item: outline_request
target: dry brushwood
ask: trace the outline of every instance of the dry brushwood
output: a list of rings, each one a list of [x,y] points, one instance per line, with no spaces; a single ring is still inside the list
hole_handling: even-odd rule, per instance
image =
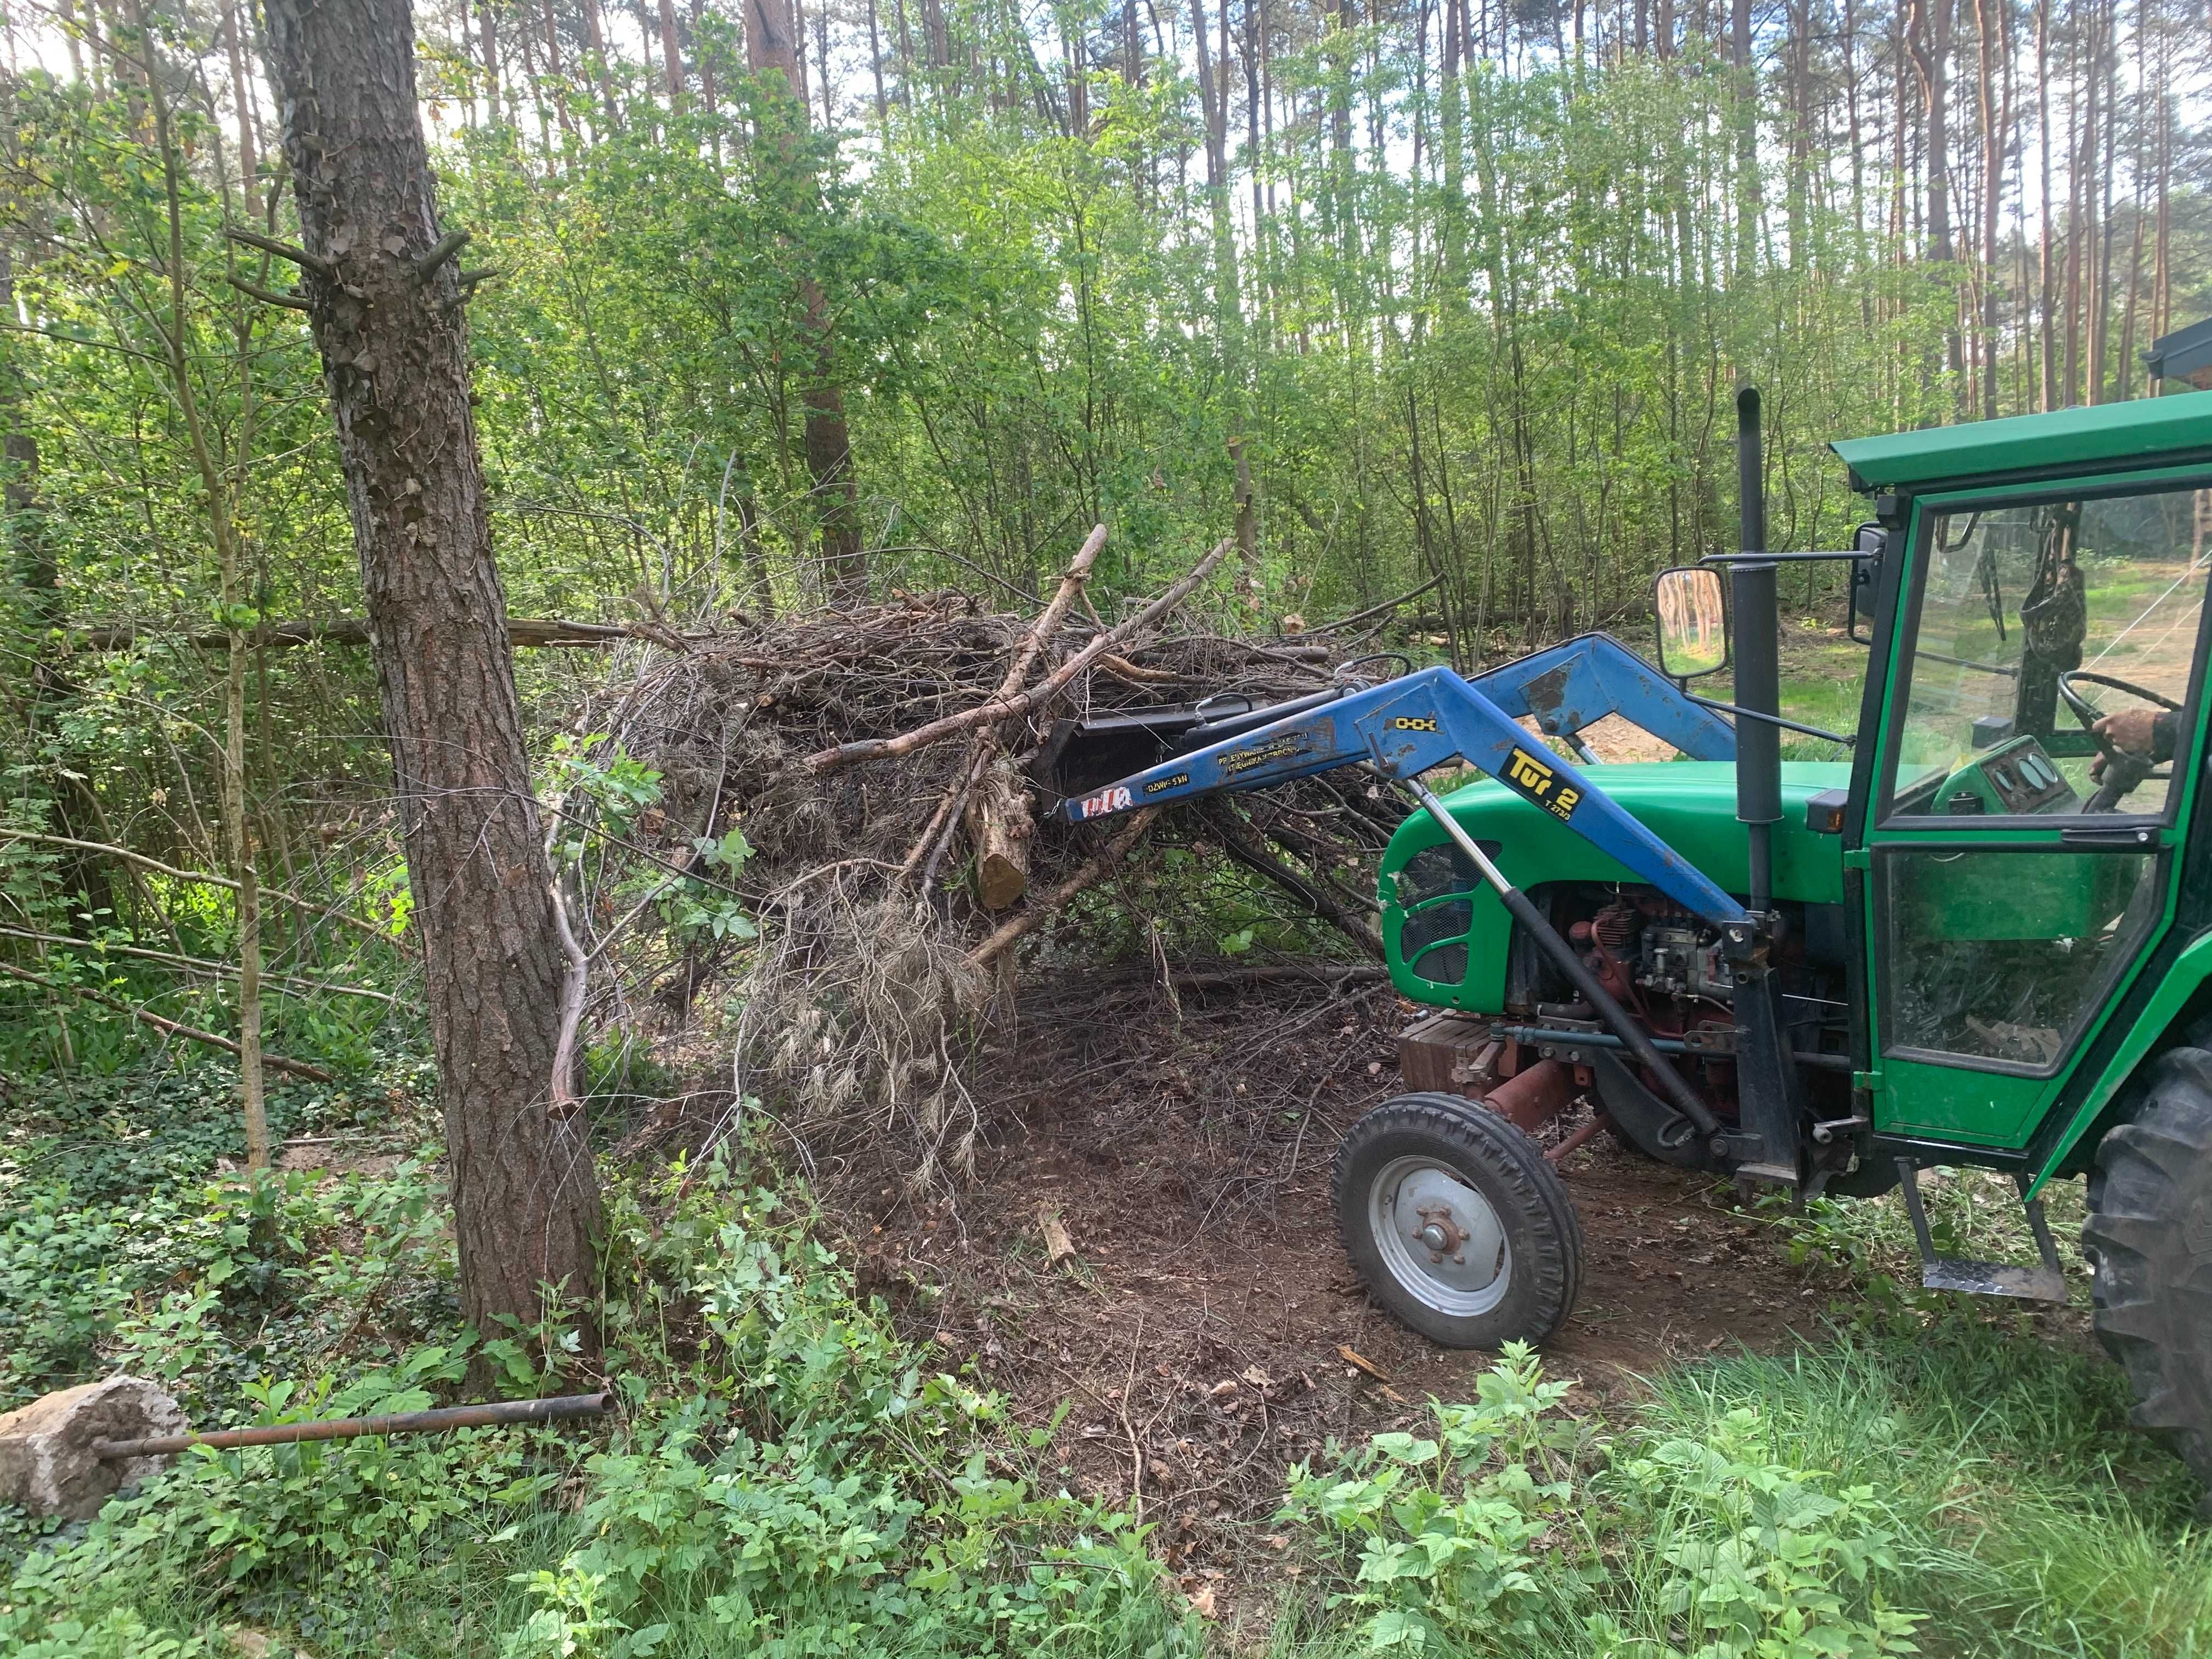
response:
[[[1329,647],[1207,632],[1188,603],[1236,544],[1227,541],[1110,628],[1090,615],[1083,590],[1106,534],[1097,528],[1035,618],[987,611],[959,592],[902,597],[896,604],[736,623],[726,633],[686,635],[682,653],[633,645],[610,688],[585,708],[578,730],[597,730],[664,775],[663,799],[633,833],[638,842],[592,877],[600,893],[573,906],[582,950],[595,956],[623,901],[622,861],[688,860],[693,841],[741,828],[754,853],[730,879],[761,929],[757,941],[659,945],[631,932],[613,973],[594,976],[599,1018],[641,987],[678,1014],[719,977],[714,1003],[735,1012],[733,1093],[762,1100],[784,1126],[823,1151],[872,1145],[920,1183],[968,1169],[984,1117],[963,1072],[1007,1018],[1013,975],[1087,957],[1083,930],[1107,910],[1137,906],[1163,847],[1227,854],[1274,891],[1282,913],[1339,930],[1362,957],[1375,951],[1373,920],[1344,866],[1373,859],[1401,815],[1364,786],[1328,775],[1228,805],[1148,811],[1096,828],[1049,821],[1028,771],[1056,722],[1238,693],[1263,703],[1306,694],[1330,681]]]

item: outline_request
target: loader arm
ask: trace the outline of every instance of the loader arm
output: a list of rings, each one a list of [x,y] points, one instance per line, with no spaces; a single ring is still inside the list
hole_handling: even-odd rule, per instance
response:
[[[1060,805],[1057,813],[1069,823],[1087,823],[1141,807],[1218,793],[1270,787],[1347,765],[1364,764],[1387,779],[1407,781],[1455,758],[1472,765],[1547,811],[1643,880],[1717,926],[1741,934],[1752,930],[1755,920],[1729,895],[1520,726],[1476,685],[1439,665],[1358,690],[1182,755]],[[1509,706],[1528,704],[1528,675],[1523,673],[1500,687]],[[1712,733],[1685,727],[1704,746],[1715,743]]]

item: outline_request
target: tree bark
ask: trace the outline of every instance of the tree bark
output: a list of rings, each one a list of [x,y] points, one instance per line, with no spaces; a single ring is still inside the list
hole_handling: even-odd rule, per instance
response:
[[[658,20],[667,94],[672,109],[681,106],[684,94],[684,81],[682,56],[676,15],[672,0],[659,0]]]
[[[472,412],[461,283],[450,258],[422,276],[416,265],[441,234],[417,106],[412,22],[406,0],[357,0],[339,8],[309,0],[268,0],[269,52],[305,246],[334,274],[302,276],[333,413],[364,588],[415,908],[424,946],[424,1001],[437,1054],[464,1314],[487,1334],[539,1325],[550,1311],[544,1285],[580,1320],[586,1351],[596,1351],[596,1320],[576,1309],[592,1292],[600,1209],[583,1121],[550,1114],[559,1000],[565,973],[513,674],[505,603],[495,564]]]

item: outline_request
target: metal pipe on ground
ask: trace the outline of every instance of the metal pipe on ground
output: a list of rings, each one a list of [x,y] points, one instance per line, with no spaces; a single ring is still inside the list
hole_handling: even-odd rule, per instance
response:
[[[465,1428],[568,1420],[602,1414],[614,1407],[613,1393],[605,1390],[596,1394],[455,1407],[354,1419],[330,1419],[119,1441],[100,1440],[93,1443],[94,1455],[103,1461],[179,1454],[198,1444],[219,1449],[348,1439],[359,1437],[441,1431]]]
[[[1591,1139],[1603,1129],[1606,1121],[1602,1114],[1596,1114],[1572,1132],[1558,1145],[1544,1152],[1547,1161],[1557,1165]]]

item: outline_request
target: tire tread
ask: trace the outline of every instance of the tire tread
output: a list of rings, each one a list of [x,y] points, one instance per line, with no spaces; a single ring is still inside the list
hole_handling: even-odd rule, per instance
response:
[[[2166,1442],[2201,1479],[2212,1485],[2212,1334],[2198,1328],[2183,1301],[2212,1288],[2212,1264],[2190,1256],[2185,1241],[2185,1226],[2194,1207],[2212,1203],[2212,1052],[2193,1046],[2169,1049],[2151,1063],[2131,1088],[2137,1097],[2132,1114],[2102,1139],[2091,1177],[2082,1244],[2094,1266],[2094,1325],[2102,1344],[2127,1372],[2136,1401],[2133,1420]]]

